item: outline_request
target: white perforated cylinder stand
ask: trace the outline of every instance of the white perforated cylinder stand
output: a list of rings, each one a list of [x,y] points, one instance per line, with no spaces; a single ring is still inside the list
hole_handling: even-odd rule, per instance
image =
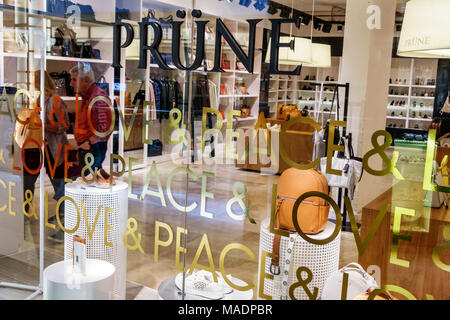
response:
[[[86,239],[86,250],[88,259],[96,259],[109,262],[115,267],[114,294],[115,299],[125,299],[126,289],[127,251],[123,241],[123,236],[127,230],[128,208],[128,201],[127,184],[118,180],[116,185],[111,188],[86,187],[76,183],[67,184],[65,188],[65,195],[73,199],[77,205],[79,213],[71,201],[65,200],[65,221],[64,225],[67,230],[72,230],[76,227],[78,214],[80,215],[79,226],[77,230],[73,233],[65,233],[64,259],[68,260],[72,259],[73,243],[74,234],[80,236]],[[105,208],[111,208],[107,220],[108,228],[105,239]],[[94,230],[90,238],[88,228],[86,225],[83,210],[83,206],[89,223],[89,230]],[[96,218],[99,206],[101,206],[101,210],[97,220]]]
[[[288,281],[288,289],[293,284],[298,282],[296,272],[299,267],[306,267],[312,271],[313,277],[311,281],[306,285],[312,294],[315,286],[319,291],[317,297],[319,299],[326,280],[332,273],[338,270],[339,264],[340,242],[340,231],[335,239],[327,244],[323,245],[311,244],[298,235],[294,245],[290,262]],[[272,280],[268,278],[264,278],[264,294],[272,297],[273,300],[280,300],[281,294],[283,272],[285,268],[285,259],[289,238],[287,237],[281,237],[279,253],[280,257],[279,261],[280,275],[274,275]],[[261,223],[260,234],[259,263],[258,271],[260,280],[262,276],[261,273],[261,256],[262,250],[272,254],[273,240],[274,234],[269,231],[269,220],[265,220]],[[329,221],[324,231],[316,235],[309,235],[310,238],[317,239],[326,239],[334,232],[335,224]],[[294,295],[297,300],[309,300],[309,297],[301,285],[294,290]],[[267,256],[265,263],[265,273],[271,275],[270,268],[271,262],[271,258]],[[307,278],[306,272],[302,272],[303,279]],[[260,281],[258,281],[258,294],[259,288]],[[289,293],[286,298],[290,299]]]

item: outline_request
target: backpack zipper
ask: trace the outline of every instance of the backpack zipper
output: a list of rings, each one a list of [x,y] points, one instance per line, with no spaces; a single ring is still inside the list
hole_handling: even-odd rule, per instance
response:
[[[294,201],[294,203],[297,199],[287,197],[277,196],[277,199],[282,200]],[[305,200],[301,202],[304,203],[313,204],[315,203],[311,201],[307,201]]]

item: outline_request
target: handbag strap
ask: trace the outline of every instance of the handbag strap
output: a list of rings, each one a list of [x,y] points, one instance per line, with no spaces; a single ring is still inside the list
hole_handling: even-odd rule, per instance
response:
[[[353,262],[348,264],[339,270],[343,273],[346,273],[346,271],[355,271],[359,272],[368,283],[368,285],[370,289],[374,289],[378,287],[378,285],[373,277],[368,273],[367,273],[361,265],[357,263]]]
[[[274,234],[273,244],[272,249],[273,259],[271,260],[270,271],[273,275],[277,275],[280,273],[279,264],[279,252],[281,237],[279,234]],[[279,200],[281,201],[277,201],[277,204],[275,214],[275,220],[280,211],[281,206],[284,200],[284,199]],[[276,221],[276,227],[280,227]]]
[[[299,235],[293,232],[289,234],[289,239],[287,248],[285,256],[285,263],[283,272],[282,277],[281,288],[281,292],[280,299],[283,300],[287,300],[288,286],[288,281],[290,268],[292,260],[291,258],[292,256],[294,244],[296,240]]]

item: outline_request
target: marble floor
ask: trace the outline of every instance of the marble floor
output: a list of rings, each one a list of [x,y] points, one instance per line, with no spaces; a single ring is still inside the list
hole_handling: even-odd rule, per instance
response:
[[[222,251],[228,244],[237,243],[247,246],[257,257],[253,260],[242,250],[231,250],[225,261],[226,272],[248,283],[258,283],[258,271],[259,233],[262,221],[268,218],[271,207],[272,185],[277,183],[279,177],[235,169],[233,165],[217,164],[189,164],[189,173],[184,170],[173,171],[183,165],[161,160],[156,162],[157,174],[149,162],[145,169],[133,170],[132,194],[137,195],[135,200],[129,194],[128,217],[134,217],[138,223],[137,233],[142,235],[141,246],[144,252],[128,250],[127,257],[127,299],[156,299],[155,291],[164,280],[172,277],[179,273],[184,262],[187,270],[196,258],[197,264],[206,267],[213,264],[218,271]],[[350,262],[357,262],[358,255],[352,232],[341,232],[340,267]],[[35,252],[39,245],[39,221],[31,220],[25,227],[25,240],[16,254]],[[45,237],[46,265],[54,261],[62,260],[64,255],[64,245],[51,242],[46,238],[54,231],[45,227]],[[0,281],[22,281],[21,272],[27,272],[27,282],[33,282],[28,271],[16,268],[13,276],[7,274],[7,270],[2,270],[2,260],[0,256]],[[243,212],[238,201],[246,188],[245,204],[250,203],[249,215],[255,219],[256,225],[241,219]],[[158,246],[158,255],[155,256],[155,231],[156,221],[159,225],[166,224],[158,229],[161,242],[172,240],[168,246]],[[17,290],[0,287],[0,299],[17,299]],[[48,204],[50,216],[54,214],[56,204],[50,195]],[[185,214],[182,208],[176,209],[173,204],[180,206],[192,206],[193,210]],[[33,259],[26,260],[35,268],[39,266],[38,260],[35,255]],[[53,190],[47,178],[45,188],[52,196]],[[145,190],[144,186],[149,180],[149,188],[141,201],[140,196]],[[158,178],[163,196],[155,196],[158,191]],[[119,179],[126,181],[130,180],[129,173]],[[36,197],[35,202],[38,209],[40,198]],[[172,178],[169,191],[167,181]],[[182,251],[186,247],[186,256]],[[212,261],[208,259],[208,250]],[[227,212],[227,205],[232,212]],[[180,264],[177,268],[177,258]],[[37,273],[34,268],[32,274]]]

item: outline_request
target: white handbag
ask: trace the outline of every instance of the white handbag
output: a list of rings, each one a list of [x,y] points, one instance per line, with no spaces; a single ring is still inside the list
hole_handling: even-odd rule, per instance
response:
[[[220,273],[216,272],[218,282],[214,282],[212,273],[204,270],[196,270],[190,275],[185,275],[185,292],[186,294],[199,296],[207,299],[216,300],[222,299],[224,295],[232,293],[233,289],[227,284]],[[179,273],[175,279],[175,285],[177,289],[181,291],[183,287],[182,283],[183,281],[183,274]],[[229,279],[232,277],[228,275]]]
[[[343,188],[349,189],[348,190],[350,198],[353,199],[356,186],[361,179],[363,170],[362,164],[362,160],[354,157],[353,153],[353,149],[351,145],[351,134],[341,138],[340,145],[344,145],[345,150],[342,158],[335,156],[332,157],[331,164],[331,168],[342,172],[341,176],[334,174],[326,174],[327,166],[327,157],[322,157],[320,163],[320,169],[325,176],[330,187]]]
[[[366,292],[368,289],[373,290],[379,288],[379,287],[375,279],[362,268],[362,266],[356,263],[350,263],[328,277],[322,291],[321,300],[341,300],[343,288],[343,281],[344,273],[348,274],[348,283],[346,300],[351,300],[360,294]]]

